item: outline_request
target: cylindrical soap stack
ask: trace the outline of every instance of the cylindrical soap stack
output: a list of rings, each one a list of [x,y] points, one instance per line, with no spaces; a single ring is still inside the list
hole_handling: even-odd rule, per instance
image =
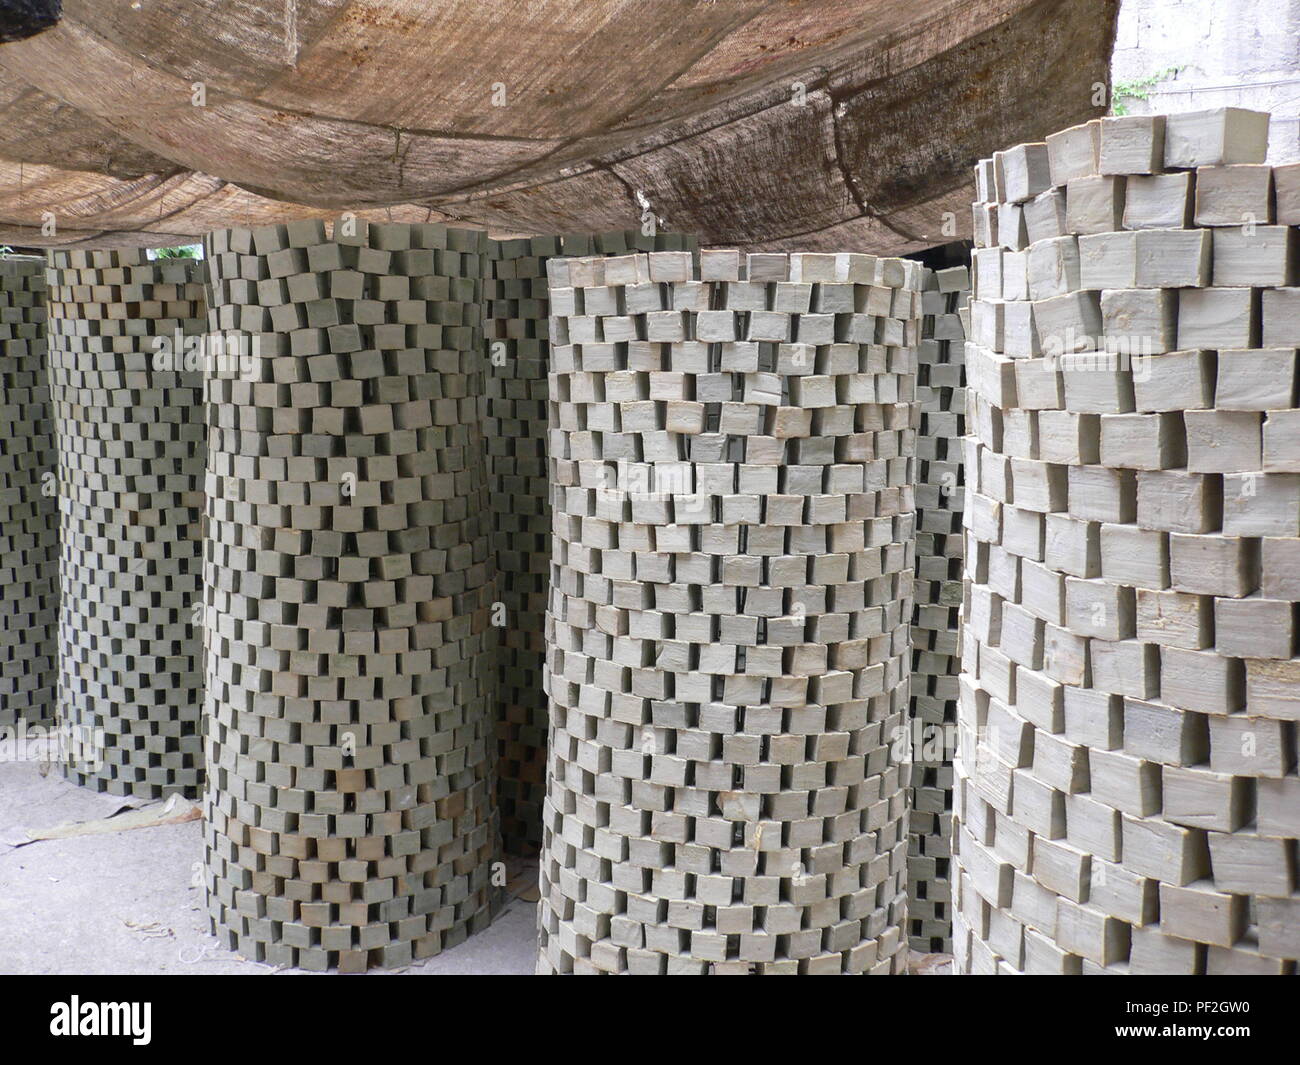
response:
[[[0,729],[23,723],[46,726],[54,722],[58,601],[58,503],[54,477],[55,457],[46,365],[46,294],[45,261],[39,257],[0,257]]]
[[[492,862],[498,843],[491,776],[494,758],[491,524],[483,439],[483,298],[487,245],[484,234],[432,225],[368,225],[345,217],[329,239],[319,221],[211,234],[211,330],[238,331],[249,350],[210,372],[205,579],[208,638],[206,843],[208,910],[218,937],[248,958],[317,970],[401,965],[456,944],[490,920]]]
[[[584,973],[900,973],[906,962],[906,745],[914,523],[915,347],[919,340],[921,264],[864,255],[754,254],[702,251],[698,273],[688,252],[549,261],[551,323],[550,434],[554,529],[547,673],[551,721],[541,878],[539,970]]]
[[[949,874],[951,846],[952,748],[955,741],[959,664],[957,617],[962,595],[962,542],[961,521],[964,494],[961,441],[965,428],[964,316],[968,316],[969,268],[963,265],[924,271],[922,338],[918,352],[917,396],[921,412],[917,448],[915,604],[911,632],[913,646],[910,713],[912,756],[909,822],[908,896],[909,938],[914,951],[948,953],[951,942],[951,888]]]
[[[681,250],[695,246],[693,239],[677,234],[645,235],[635,230],[593,235],[548,236],[489,242],[492,276],[487,302],[488,367],[487,376],[487,442],[499,600],[506,610],[498,651],[497,792],[504,848],[512,853],[534,853],[541,843],[541,813],[545,790],[547,711],[542,679],[551,522],[545,439],[549,354],[546,261],[551,256],[619,255],[630,251]]]
[[[195,796],[202,781],[202,745],[199,733],[202,694],[201,571],[202,476],[204,449],[201,371],[189,350],[204,327],[203,263],[186,259],[149,259],[143,249],[52,252],[48,295],[49,389],[57,437],[61,604],[58,655],[58,720],[69,740],[69,756],[61,761],[69,778],[103,792],[156,798],[178,792]]]
[[[1292,973],[1300,954],[1300,897],[1295,856],[1300,819],[1297,743],[1300,697],[1296,602],[1300,600],[1300,414],[1296,401],[1300,290],[1296,289],[1296,225],[1300,223],[1300,166],[1265,167],[1268,115],[1225,108],[1187,115],[1105,118],[999,154],[979,165],[972,340],[967,353],[973,435],[967,456],[968,596],[965,605],[956,841],[959,882],[953,945],[959,969],[977,972]]]

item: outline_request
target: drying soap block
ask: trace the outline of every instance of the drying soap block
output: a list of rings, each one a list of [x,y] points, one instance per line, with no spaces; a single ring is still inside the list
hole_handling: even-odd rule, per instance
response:
[[[1173,288],[1201,287],[1209,284],[1211,259],[1211,233],[1202,229],[1139,230],[1136,235],[1137,245],[1136,283],[1138,287]]]
[[[1275,222],[1284,225],[1300,225],[1300,163],[1294,163],[1284,166],[1273,167],[1273,172],[1275,199]]]
[[[1272,168],[1265,165],[1204,166],[1197,169],[1196,178],[1195,223],[1202,226],[1262,225],[1272,222]]]
[[[1053,184],[1050,177],[1048,149],[1046,143],[1028,143],[1019,145],[1003,153],[1002,158],[1004,189],[1004,199],[1011,203],[1020,203],[1029,200],[1048,189]]]
[[[1098,174],[1100,143],[1100,120],[1092,120],[1048,136],[1045,141],[1048,151],[1050,178],[1052,186],[1064,186],[1074,179]]]
[[[1164,165],[1169,168],[1193,168],[1210,165],[1249,164],[1263,163],[1267,155],[1270,114],[1241,108],[1225,107],[1210,110],[1167,115],[1164,143]]]
[[[1066,208],[1068,231],[1075,234],[1107,233],[1121,228],[1124,205],[1125,185],[1123,177],[1098,175],[1074,179],[1068,182]]]
[[[1125,229],[1179,228],[1187,226],[1191,222],[1193,205],[1192,188],[1193,175],[1187,172],[1165,174],[1137,175],[1130,177],[1126,183],[1126,196],[1124,208],[1123,223]]]
[[[1162,168],[1164,155],[1165,116],[1152,116],[1128,116],[1108,117],[1101,120],[1100,153],[1100,174],[1135,175],[1158,173]]]

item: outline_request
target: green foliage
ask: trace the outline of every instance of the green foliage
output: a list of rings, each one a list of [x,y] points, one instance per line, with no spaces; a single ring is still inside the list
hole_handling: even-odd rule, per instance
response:
[[[153,255],[154,259],[194,259],[198,258],[196,245],[153,249]]]
[[[1158,85],[1179,73],[1186,65],[1170,67],[1149,76],[1128,81],[1117,82],[1112,86],[1112,98],[1111,113],[1117,116],[1129,114],[1125,100],[1146,100],[1150,98],[1151,92]]]

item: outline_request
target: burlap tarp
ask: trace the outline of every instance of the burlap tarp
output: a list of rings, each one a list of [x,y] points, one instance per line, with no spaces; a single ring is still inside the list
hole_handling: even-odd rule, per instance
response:
[[[637,226],[651,213],[663,227],[746,248],[855,249],[899,253],[970,235],[971,167],[980,156],[1091,117],[1102,110],[1118,0],[347,0],[66,0],[58,24],[25,40],[0,45],[0,242],[18,245],[178,243],[216,227],[339,214],[476,224],[498,235],[603,230]]]

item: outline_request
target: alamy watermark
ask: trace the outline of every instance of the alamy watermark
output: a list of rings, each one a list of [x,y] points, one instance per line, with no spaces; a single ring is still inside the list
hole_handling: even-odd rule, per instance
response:
[[[1133,380],[1141,382],[1148,380],[1152,371],[1152,359],[1158,357],[1152,337],[1144,335],[1112,335],[1100,336],[1077,332],[1072,326],[1059,333],[1045,334],[1041,339],[1042,358],[1048,367],[1067,372],[1130,372]]]
[[[102,768],[105,745],[105,730],[101,727],[94,728],[63,722],[53,725],[32,724],[20,717],[14,725],[0,727],[0,762],[29,762],[73,765],[90,772],[97,772]]]
[[[253,381],[260,352],[260,336],[235,330],[185,335],[178,327],[172,336],[158,336],[153,339],[153,369],[158,372],[196,372],[223,377],[238,377]]]

